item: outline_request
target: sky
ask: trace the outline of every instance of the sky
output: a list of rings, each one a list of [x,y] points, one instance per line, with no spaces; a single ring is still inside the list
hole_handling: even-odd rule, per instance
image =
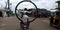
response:
[[[56,1],[58,0],[30,0],[35,3],[38,8],[44,8],[50,10],[51,9],[55,9],[57,6]],[[25,3],[20,4],[18,8],[24,8],[22,7],[30,8],[34,7],[31,3],[27,2],[23,2]],[[16,7],[17,3],[23,1],[21,0],[10,0],[10,3],[12,3],[11,8],[14,12],[15,9],[15,5]],[[0,6],[1,4],[4,8],[5,6],[5,2],[8,0],[0,0]]]

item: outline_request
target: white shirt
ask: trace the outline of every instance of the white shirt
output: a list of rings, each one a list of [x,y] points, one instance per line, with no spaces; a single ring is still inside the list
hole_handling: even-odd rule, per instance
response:
[[[27,15],[23,15],[22,20],[23,22],[27,22],[28,16]]]

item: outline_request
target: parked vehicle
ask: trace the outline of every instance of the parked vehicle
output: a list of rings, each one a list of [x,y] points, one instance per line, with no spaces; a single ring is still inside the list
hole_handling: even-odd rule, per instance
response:
[[[56,11],[55,13],[51,13],[54,15],[51,15],[49,19],[50,19],[50,25],[56,28],[59,28],[60,24],[59,26],[60,22],[60,14],[59,16],[60,12]]]
[[[36,15],[36,10],[35,13],[35,15],[39,16],[37,17],[48,17],[50,15],[50,11],[49,11],[45,9],[38,9],[38,13]]]

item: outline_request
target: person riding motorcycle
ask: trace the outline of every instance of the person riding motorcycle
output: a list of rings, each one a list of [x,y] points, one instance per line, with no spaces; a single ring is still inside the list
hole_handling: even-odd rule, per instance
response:
[[[29,24],[31,22],[27,21],[29,20],[28,16],[31,12],[26,9],[28,8],[25,8],[23,12],[22,10],[22,14],[21,12],[22,16],[21,14],[22,22],[20,22],[21,27],[23,28],[23,25],[27,25],[28,27],[26,27],[28,30]]]

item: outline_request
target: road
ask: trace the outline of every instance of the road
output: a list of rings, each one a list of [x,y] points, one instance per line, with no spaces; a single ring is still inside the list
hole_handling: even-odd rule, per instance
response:
[[[20,24],[19,22],[21,22],[15,17],[0,17],[0,30],[21,30],[19,23]],[[54,28],[49,25],[49,21],[48,18],[37,18],[35,21],[30,24],[29,30],[58,30]]]

